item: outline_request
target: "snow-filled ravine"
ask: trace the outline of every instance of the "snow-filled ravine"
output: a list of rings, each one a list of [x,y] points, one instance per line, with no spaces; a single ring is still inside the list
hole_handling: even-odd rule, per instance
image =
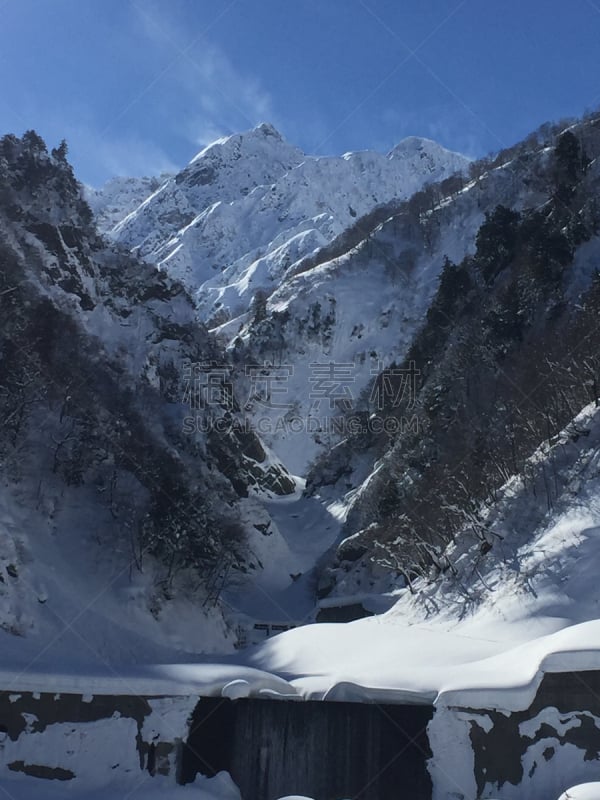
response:
[[[66,658],[62,647],[49,641],[46,653],[25,660],[15,657],[28,638],[10,637],[3,654],[0,681],[4,690],[102,693],[227,695],[229,684],[238,679],[238,695],[313,699],[431,703],[517,710],[529,707],[544,672],[600,670],[600,594],[595,566],[600,549],[600,410],[589,405],[553,444],[544,444],[531,458],[532,470],[552,459],[561,491],[549,513],[539,492],[517,478],[509,480],[487,521],[488,529],[504,537],[478,571],[461,580],[424,585],[417,596],[401,587],[384,598],[392,607],[385,613],[344,624],[313,624],[315,575],[311,568],[339,536],[344,507],[316,497],[304,497],[301,493],[268,503],[281,535],[269,568],[249,587],[243,584],[228,590],[225,597],[233,616],[242,609],[248,620],[288,623],[297,627],[234,653],[200,656],[188,651],[185,664],[169,663],[166,641],[157,651],[160,660],[135,659],[123,647],[123,661],[106,661],[94,650],[96,630],[67,631],[71,655],[81,650],[79,659]],[[118,617],[98,599],[97,620],[117,626]],[[458,569],[467,560],[474,543],[464,542],[452,556]],[[84,660],[85,646],[80,640],[86,637],[91,648]],[[48,597],[39,607],[47,616]],[[123,614],[123,638],[129,636]],[[363,594],[355,600],[370,606]],[[64,619],[69,620],[66,608],[61,608]]]
[[[468,732],[475,726],[481,736],[499,736],[495,716],[514,719],[524,742],[532,741],[522,764],[540,757],[535,748],[556,747],[534,738],[551,723],[558,737],[574,737],[584,718],[594,721],[594,711],[583,709],[562,715],[550,709],[525,718],[546,676],[556,673],[582,675],[600,673],[600,597],[595,566],[600,547],[600,409],[589,405],[553,443],[545,443],[531,456],[531,473],[526,486],[518,477],[508,481],[486,521],[488,530],[498,535],[498,543],[477,571],[460,572],[476,542],[460,541],[452,555],[460,579],[425,584],[416,596],[404,587],[387,593],[388,612],[344,624],[315,624],[309,620],[315,577],[311,567],[338,538],[345,508],[320,497],[304,497],[300,491],[284,500],[268,502],[280,535],[279,569],[260,577],[243,608],[249,619],[287,622],[300,626],[233,653],[201,656],[188,651],[185,663],[169,657],[166,639],[156,651],[159,658],[135,659],[125,646],[119,649],[124,661],[106,661],[91,649],[84,660],[81,638],[95,642],[95,628],[70,630],[71,653],[50,639],[48,650],[24,660],[15,656],[28,637],[10,637],[1,657],[0,682],[4,694],[67,695],[171,698],[181,730],[198,697],[263,701],[320,701],[433,706],[436,710],[427,732],[435,756],[430,769],[437,799],[451,796],[449,785],[465,784],[464,797],[477,797],[477,779],[487,788],[484,796],[519,800],[519,786],[499,787],[481,777],[489,767],[480,763],[486,744],[473,756]],[[595,779],[594,764],[582,751],[563,764],[573,745],[566,743],[552,764],[564,771],[566,786],[530,765],[538,787],[567,789],[568,785]],[[165,782],[163,796],[196,796],[221,800],[238,800],[237,790],[225,775],[179,788]],[[535,489],[536,468],[540,475],[551,458],[558,488],[549,511],[544,496]],[[26,788],[35,779],[17,774],[0,784],[14,799],[37,797]],[[121,638],[128,636],[126,623],[100,601],[96,619],[102,622],[100,637],[112,618]],[[78,785],[74,778],[62,796],[101,798],[93,781]],[[47,575],[44,595],[38,594],[38,620],[44,618],[58,588]],[[137,780],[146,781],[145,773],[121,781],[116,795],[139,792]],[[225,597],[233,615],[241,598],[232,587]],[[153,630],[138,616],[140,641]],[[343,598],[370,606],[377,596],[371,597]],[[158,792],[164,780],[160,775],[147,791]],[[297,574],[280,576],[295,563]],[[16,749],[13,763],[25,762]],[[470,717],[455,709],[475,709]],[[163,721],[173,712],[165,707]]]

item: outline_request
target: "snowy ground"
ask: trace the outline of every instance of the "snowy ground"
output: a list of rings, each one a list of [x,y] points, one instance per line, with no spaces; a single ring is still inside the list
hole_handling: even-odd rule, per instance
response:
[[[591,783],[581,784],[567,790],[558,800],[600,800],[600,782],[593,782]]]
[[[156,594],[152,564],[148,559],[143,572],[131,567],[131,551],[127,536],[115,541],[112,535],[108,509],[102,516],[87,487],[67,493],[49,479],[36,485],[25,479],[5,492],[0,485],[0,667],[10,665],[22,669],[52,666],[56,669],[68,663],[71,668],[87,670],[117,664],[179,662],[197,658],[198,653],[233,652],[233,638],[217,615],[201,610],[190,599],[161,603]]]
[[[115,674],[124,675],[136,692],[151,691],[152,680],[166,681],[176,695],[206,682],[213,694],[219,690],[218,663],[224,663],[222,686],[231,681],[233,672],[251,667],[285,680],[273,690],[309,697],[411,696],[420,695],[424,701],[477,690],[477,702],[483,705],[488,688],[492,702],[508,708],[525,707],[537,685],[542,669],[588,669],[600,667],[600,595],[595,567],[600,547],[600,411],[588,407],[575,422],[585,433],[574,442],[568,431],[550,447],[544,446],[532,458],[533,467],[552,461],[561,487],[548,513],[545,497],[515,479],[506,485],[503,498],[491,513],[488,526],[504,538],[474,573],[425,587],[418,598],[399,588],[395,606],[385,614],[344,625],[308,625],[279,635],[235,656],[214,654],[204,665],[161,667],[160,675],[149,664],[182,662],[176,643],[189,639],[191,609],[173,609],[173,620],[144,621],[130,586],[93,604],[103,585],[77,575],[77,543],[73,541],[73,564],[57,563],[58,551],[49,532],[36,543],[36,562],[26,564],[17,580],[4,578],[4,602],[17,607],[23,627],[22,636],[2,635],[4,676],[24,674],[33,690],[37,674],[42,681],[52,666],[55,680],[63,673],[61,691],[68,691],[64,682],[96,679],[112,683]],[[339,536],[339,509],[299,495],[269,504],[285,545],[249,593],[247,587],[232,587],[226,600],[250,619],[302,623],[312,611],[312,566]],[[27,530],[31,523],[26,513],[13,508],[3,522]],[[453,554],[458,569],[472,558],[468,542]],[[155,637],[169,630],[175,647]],[[121,660],[114,658],[114,646],[122,638]],[[191,646],[184,661],[199,660]],[[58,581],[69,575],[68,593]],[[104,658],[107,647],[113,646],[113,659]],[[153,650],[141,639],[154,636]],[[33,564],[47,564],[43,576]],[[4,551],[2,563],[10,561],[10,553]],[[198,638],[206,637],[206,630],[198,629]],[[294,582],[289,573],[302,574]]]
[[[225,593],[225,599],[234,614],[240,614],[249,619],[259,621],[279,621],[283,623],[300,624],[309,622],[315,611],[315,600],[316,564],[340,538],[341,522],[339,510],[319,497],[302,497],[304,482],[298,478],[298,489],[295,495],[275,498],[265,504],[283,539],[283,545],[270,541],[271,537],[267,537],[265,545],[264,571],[250,582],[232,588]]]
[[[461,579],[424,585],[418,597],[400,589],[395,606],[385,614],[344,625],[309,626],[282,634],[248,654],[250,664],[285,676],[302,696],[316,698],[397,698],[421,695],[426,700],[438,696],[438,701],[482,707],[527,708],[544,671],[600,669],[600,587],[597,580],[597,565],[600,552],[600,410],[590,405],[552,445],[543,445],[530,459],[535,481],[525,486],[520,479],[512,479],[504,488],[503,496],[486,521],[489,530],[504,538],[491,537],[497,544],[475,572],[472,555],[480,543],[466,540],[451,553]],[[550,501],[541,488],[550,465],[557,479]]]
[[[2,634],[3,652],[2,684],[4,689],[62,692],[291,697],[355,700],[436,702],[441,709],[453,706],[515,710],[529,707],[544,672],[600,669],[600,595],[596,568],[600,546],[600,410],[589,406],[564,434],[532,455],[533,484],[511,479],[487,520],[488,529],[503,537],[476,571],[462,566],[473,562],[471,548],[479,545],[465,540],[452,555],[461,580],[431,584],[417,597],[399,588],[395,606],[385,614],[344,625],[309,625],[281,634],[236,655],[205,657],[202,664],[184,664],[171,657],[171,664],[158,667],[153,659],[129,660],[126,665],[98,667],[98,661],[66,662],[65,638],[32,665],[13,660],[20,646],[26,654],[39,640]],[[310,567],[339,534],[339,508],[297,496],[270,504],[285,543],[279,568],[252,593],[244,610],[256,614],[300,619],[309,605]],[[7,602],[22,603],[23,612],[37,612],[34,621],[38,627],[50,612],[44,597],[62,596],[49,569],[44,586],[36,584],[38,595],[9,593]],[[64,787],[44,784],[44,797],[136,797],[136,786],[95,795],[93,785]],[[0,785],[10,797],[36,799],[37,780],[12,776]],[[205,782],[199,787],[208,799],[233,800],[230,786]],[[534,483],[551,462],[556,479],[550,501]],[[304,578],[277,583],[276,575],[289,567],[290,552]],[[28,520],[14,509],[3,522],[26,527]],[[84,584],[71,568],[73,585],[84,603]],[[113,619],[126,638],[126,617],[119,620],[116,604]],[[176,797],[192,796],[190,788],[181,788]],[[55,558],[48,535],[48,555]],[[87,587],[87,597],[93,596],[94,587]],[[77,642],[77,628],[69,641]]]
[[[227,773],[221,773],[212,779],[198,777],[194,783],[186,786],[177,786],[172,779],[158,776],[152,777],[146,772],[127,782],[120,781],[94,788],[90,788],[87,780],[76,780],[66,782],[39,780],[19,775],[0,778],[0,795],[7,800],[191,800],[241,800],[239,791]]]

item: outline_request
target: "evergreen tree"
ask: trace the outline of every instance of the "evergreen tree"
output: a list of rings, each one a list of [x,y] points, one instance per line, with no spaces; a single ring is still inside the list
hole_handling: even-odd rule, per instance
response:
[[[568,202],[572,196],[575,186],[587,170],[590,161],[582,148],[578,138],[573,132],[568,130],[561,135],[555,149],[556,174],[555,176],[557,192],[557,197],[564,202]]]
[[[22,141],[26,148],[35,153],[46,153],[47,151],[46,145],[44,141],[41,137],[35,130],[32,129],[27,131],[23,134]]]
[[[486,282],[491,283],[501,271],[507,267],[515,257],[520,214],[502,205],[498,205],[492,213],[486,212],[485,219],[479,230],[476,240],[476,254],[475,259]]]
[[[61,162],[66,162],[68,154],[68,145],[65,139],[62,139],[58,147],[52,149],[51,153],[54,158]]]

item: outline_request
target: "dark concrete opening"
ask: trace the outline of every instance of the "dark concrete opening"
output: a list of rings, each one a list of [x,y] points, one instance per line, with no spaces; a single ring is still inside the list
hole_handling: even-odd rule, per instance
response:
[[[362,604],[358,603],[342,606],[332,606],[320,608],[316,617],[316,622],[321,623],[345,623],[368,617],[374,615],[373,612],[366,610]]]
[[[232,754],[232,734],[235,722],[235,710],[231,701],[219,698],[203,698],[196,706],[191,718],[188,738],[180,752],[179,779],[182,784],[193,782],[198,773],[211,777],[224,770],[229,770]]]
[[[430,800],[432,789],[426,761],[432,756],[425,728],[433,714],[433,707],[331,702],[302,702],[246,699],[233,701],[216,698],[203,698],[193,712],[188,740],[182,748],[179,775],[182,783],[192,782],[198,773],[210,776],[221,770],[227,770],[239,787],[243,797],[253,800],[275,800],[282,796],[298,794],[321,800],[396,800],[403,796],[416,800]]]

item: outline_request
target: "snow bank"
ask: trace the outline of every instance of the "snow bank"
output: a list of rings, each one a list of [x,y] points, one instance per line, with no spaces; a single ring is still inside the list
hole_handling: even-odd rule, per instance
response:
[[[600,800],[600,782],[591,782],[582,784],[572,787],[567,790],[560,796],[559,800]]]
[[[507,482],[486,521],[486,528],[499,535],[493,548],[476,572],[473,568],[473,551],[480,543],[465,537],[451,555],[461,578],[423,584],[421,594],[399,593],[397,603],[385,614],[343,625],[311,625],[281,634],[248,654],[249,665],[285,676],[303,698],[316,699],[394,702],[435,702],[439,705],[515,711],[529,707],[545,672],[600,670],[600,591],[596,570],[600,555],[600,409],[588,405],[553,443],[544,443],[530,458],[532,476],[542,473],[550,460],[557,487],[550,513],[544,496],[516,477]]]
[[[544,673],[600,670],[600,620],[592,620],[534,640],[493,657],[476,663],[469,668],[462,670],[460,675],[454,674],[441,686],[436,702],[449,706],[457,706],[475,708],[499,708],[506,711],[517,711],[527,709],[532,703]]]
[[[223,772],[210,779],[198,777],[194,783],[184,786],[175,785],[173,778],[153,777],[144,772],[126,782],[108,783],[99,788],[90,788],[84,778],[66,782],[58,781],[36,780],[25,776],[5,777],[0,778],[0,794],[5,794],[13,800],[97,800],[105,800],[110,797],[121,798],[131,798],[131,800],[242,800],[239,791],[228,774]]]
[[[271,697],[296,695],[293,686],[285,680],[271,673],[240,665],[214,663],[210,664],[192,664],[141,666],[130,666],[103,672],[44,672],[24,671],[15,673],[5,669],[0,669],[0,684],[5,691],[22,692],[46,692],[89,695],[130,696],[229,696],[243,689],[243,696],[258,696],[264,691],[268,691]]]

